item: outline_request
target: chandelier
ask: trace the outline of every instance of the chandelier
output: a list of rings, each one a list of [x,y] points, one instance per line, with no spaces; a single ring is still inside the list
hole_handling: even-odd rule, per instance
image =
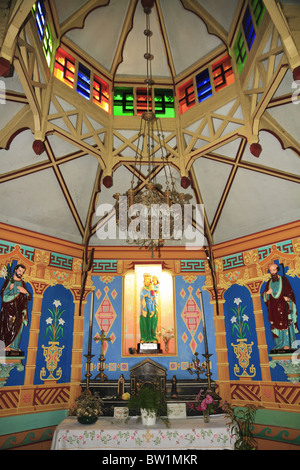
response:
[[[117,224],[121,230],[127,232],[127,243],[132,243],[140,247],[144,247],[150,250],[153,258],[155,249],[160,254],[160,248],[165,245],[166,240],[177,240],[181,238],[185,222],[184,211],[184,206],[192,196],[177,192],[169,160],[162,127],[160,119],[156,117],[152,104],[152,87],[154,83],[152,76],[152,61],[154,57],[151,52],[151,40],[152,32],[150,28],[150,16],[155,0],[141,0],[146,16],[146,27],[144,31],[146,38],[146,52],[143,56],[146,60],[146,78],[144,82],[146,86],[146,97],[145,110],[141,116],[131,186],[124,195],[117,193],[113,196],[116,200],[115,208]],[[164,179],[164,184],[158,184],[156,180],[156,168],[159,160],[162,164]],[[147,165],[147,176],[141,187],[141,179],[137,176],[142,173],[141,166]],[[160,159],[155,156],[159,153]]]

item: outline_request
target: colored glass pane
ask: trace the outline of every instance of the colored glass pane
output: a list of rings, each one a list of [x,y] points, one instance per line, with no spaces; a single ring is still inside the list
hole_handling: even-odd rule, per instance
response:
[[[151,111],[152,109],[152,98],[151,91],[147,92],[147,88],[137,88],[136,93],[136,97],[137,115],[141,115],[146,111]]]
[[[134,108],[133,104],[134,100],[133,93],[133,89],[131,88],[115,88],[114,91],[114,115],[118,115],[120,116],[124,115],[129,116],[134,114]]]
[[[44,39],[43,42],[43,49],[46,59],[48,66],[50,66],[52,52],[53,46],[52,36],[50,28],[48,22],[46,24]]]
[[[243,18],[242,22],[244,33],[249,51],[250,51],[254,40],[256,36],[256,34],[253,23],[249,7],[247,7]]]
[[[56,55],[54,73],[55,77],[56,77],[73,89],[74,83],[75,63],[75,59],[61,48],[60,47],[57,51]]]
[[[205,100],[211,96],[212,96],[212,89],[210,81],[209,70],[205,69],[196,76],[196,80],[198,99],[199,103]]]
[[[178,89],[179,101],[180,113],[183,113],[195,105],[195,95],[193,82],[192,78]]]
[[[109,112],[109,89],[108,84],[98,77],[99,76],[94,75],[93,86],[93,102],[95,103],[106,112]]]
[[[50,27],[48,21],[46,21],[46,12],[44,4],[42,0],[38,0],[33,6],[31,11],[35,19],[37,30],[43,49],[48,66],[50,66],[53,47],[52,35]]]
[[[263,17],[266,10],[266,8],[262,0],[252,0],[251,3],[252,9],[255,19],[257,26],[259,26],[261,22]]]
[[[161,117],[166,117],[171,118],[175,117],[174,100],[173,90],[161,89],[156,89],[155,92],[155,114]]]
[[[230,57],[227,55],[216,62],[212,64],[212,70],[215,90],[218,91],[234,82],[235,80],[231,63]]]
[[[239,30],[236,41],[234,45],[234,52],[237,66],[239,73],[240,75],[242,71],[247,58],[247,54],[245,45],[243,37],[241,30]]]
[[[46,14],[45,7],[43,2],[39,0],[39,1],[36,2],[35,7],[36,7],[34,12],[35,14],[36,25],[39,36],[41,41],[43,41],[44,33],[45,20]]]
[[[77,92],[82,96],[87,99],[91,98],[90,97],[90,70],[86,67],[83,64],[79,63],[78,71],[77,86]]]

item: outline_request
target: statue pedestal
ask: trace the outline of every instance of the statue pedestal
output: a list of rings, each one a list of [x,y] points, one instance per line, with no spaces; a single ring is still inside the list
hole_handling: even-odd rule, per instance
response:
[[[0,388],[4,386],[6,382],[9,377],[11,371],[12,371],[15,367],[18,372],[20,372],[24,370],[24,366],[22,362],[25,358],[25,356],[21,356],[18,354],[6,354],[4,355],[0,355]],[[11,351],[8,352],[11,353]]]
[[[271,359],[270,363],[270,367],[274,369],[278,365],[282,367],[286,376],[288,381],[292,383],[300,383],[300,360],[298,357],[297,350],[284,350],[284,352],[277,352],[277,354],[270,354]]]
[[[137,353],[140,354],[152,355],[153,354],[162,354],[162,350],[160,348],[160,343],[150,343],[144,342],[146,343],[138,343],[137,346]]]

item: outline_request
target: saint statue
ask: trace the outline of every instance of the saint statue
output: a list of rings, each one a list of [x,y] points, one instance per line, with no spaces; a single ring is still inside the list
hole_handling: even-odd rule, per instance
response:
[[[157,277],[147,273],[144,276],[144,284],[140,294],[141,311],[140,312],[140,343],[148,342],[157,343],[157,335],[158,314],[159,294],[159,281]]]
[[[282,277],[278,274],[279,268],[276,264],[271,264],[269,267],[269,271],[271,275],[271,279],[267,282],[266,287],[263,293],[263,299],[267,306],[268,310],[268,318],[271,324],[271,329],[275,345],[275,350],[284,349],[288,350],[296,339],[296,333],[299,333],[297,322],[297,313],[295,301],[295,296],[290,284],[286,277]]]
[[[27,305],[31,298],[31,294],[27,291],[25,282],[21,279],[26,269],[24,265],[18,264],[14,269],[12,278],[5,281],[1,290],[2,304],[0,312],[0,340],[4,342],[5,346],[5,351],[20,351],[19,346],[24,325],[27,326],[28,322]]]

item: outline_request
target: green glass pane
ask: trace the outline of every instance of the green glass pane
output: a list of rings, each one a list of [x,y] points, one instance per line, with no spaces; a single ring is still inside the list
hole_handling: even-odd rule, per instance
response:
[[[155,92],[155,114],[159,117],[175,118],[174,99],[173,92],[172,90],[156,89]]]
[[[246,49],[241,31],[239,31],[236,41],[234,45],[234,52],[237,66],[239,74],[241,74],[247,58],[247,54]]]
[[[123,116],[129,116],[134,114],[133,97],[133,89],[131,88],[115,88],[114,91],[114,104],[113,108],[114,112],[114,115]]]
[[[256,22],[257,26],[259,26],[262,20],[266,10],[266,8],[262,0],[251,0],[251,5],[252,9]]]

